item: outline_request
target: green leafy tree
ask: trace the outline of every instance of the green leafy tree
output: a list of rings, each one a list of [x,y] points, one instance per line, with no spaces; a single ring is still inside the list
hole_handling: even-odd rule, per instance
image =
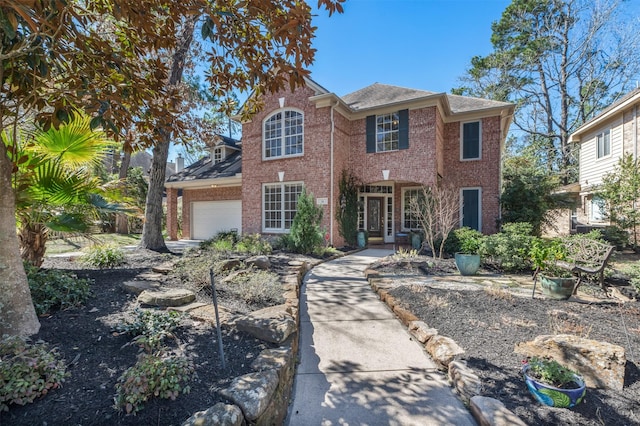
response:
[[[323,243],[323,236],[320,226],[323,214],[322,208],[316,205],[313,194],[308,194],[304,188],[297,201],[297,207],[295,216],[290,229],[290,236],[296,251],[305,254],[313,253],[315,249],[321,247]]]
[[[535,146],[549,172],[560,173],[561,181],[566,184],[577,179],[575,153],[568,137],[576,128],[599,112],[632,86],[640,70],[640,58],[637,54],[640,44],[640,21],[628,19],[629,13],[624,10],[624,1],[616,0],[593,1],[589,0],[512,0],[498,21],[493,23],[491,41],[494,49],[489,55],[474,57],[462,83],[454,92],[516,103],[518,107],[514,119],[514,129],[523,135],[527,143]]]
[[[202,36],[211,42],[203,53],[209,68],[207,80],[214,95],[219,98],[234,88],[257,94],[248,104],[248,113],[258,109],[260,94],[302,85],[316,53],[311,44],[316,28],[311,23],[311,10],[306,1],[272,0],[254,0],[250,2],[195,0],[176,1],[154,0],[53,1],[45,0],[1,1],[0,9],[0,135],[12,128],[11,136],[17,137],[16,129],[33,116],[47,130],[69,120],[80,109],[92,115],[91,128],[101,127],[115,137],[122,138],[126,132],[134,130],[141,137],[129,140],[131,151],[147,146],[159,145],[154,155],[153,195],[147,202],[155,226],[144,240],[151,247],[164,247],[156,236],[161,235],[161,197],[156,196],[163,185],[169,137],[183,127],[179,112],[183,92],[173,83],[181,80],[176,73],[182,67],[174,53],[186,44],[182,38],[184,25],[195,15],[202,23]],[[15,196],[11,178],[17,156],[10,150],[17,145],[0,143],[0,334],[31,335],[39,329],[20,255],[15,220]],[[342,12],[342,0],[320,0],[319,4],[330,12]]]
[[[620,159],[615,169],[603,177],[603,181],[598,190],[598,195],[605,201],[606,205],[605,211],[611,222],[615,224],[624,230],[628,231],[633,242],[633,246],[637,249],[638,245],[637,235],[639,230],[640,222],[640,210],[637,205],[640,201],[640,165],[637,160],[631,154],[627,154]]]
[[[355,247],[357,244],[357,237],[359,217],[358,216],[358,192],[360,184],[357,178],[347,170],[343,170],[339,184],[339,201],[336,218],[338,223],[339,234],[344,238],[347,245]]]

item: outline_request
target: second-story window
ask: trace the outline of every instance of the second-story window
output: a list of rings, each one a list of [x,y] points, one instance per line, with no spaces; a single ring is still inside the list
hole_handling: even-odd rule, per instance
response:
[[[398,150],[399,138],[399,113],[395,113],[380,115],[376,116],[376,152],[394,151]]]
[[[303,114],[297,111],[291,110],[283,110],[275,113],[265,120],[263,130],[263,136],[264,140],[263,147],[263,157],[266,159],[302,155],[304,142],[303,127]]]
[[[215,148],[214,151],[213,160],[213,164],[216,164],[221,162],[223,158],[223,148]]]
[[[461,124],[461,160],[474,160],[481,159],[482,140],[481,139],[481,125],[480,121],[475,121],[471,122],[466,122]]]
[[[597,144],[597,158],[601,158],[610,155],[611,151],[610,136],[610,130],[606,130],[596,136]]]

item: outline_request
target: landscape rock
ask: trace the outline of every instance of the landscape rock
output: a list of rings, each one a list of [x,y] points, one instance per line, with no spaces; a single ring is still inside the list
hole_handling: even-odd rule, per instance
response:
[[[194,414],[181,425],[183,426],[240,426],[244,424],[244,417],[241,410],[238,406],[219,402],[205,411],[201,411]]]
[[[416,321],[419,319],[410,311],[398,305],[394,306],[393,311],[400,320],[405,326],[408,326],[411,322]]]
[[[251,373],[235,378],[228,388],[221,390],[220,394],[232,401],[240,407],[245,416],[248,421],[255,421],[267,408],[275,392],[278,385],[278,374],[273,370],[260,371],[262,372]]]
[[[246,332],[259,339],[278,344],[283,343],[296,329],[296,324],[293,318],[287,311],[288,306],[285,304],[275,306],[262,309],[239,318],[236,322],[236,326],[238,330]]]
[[[262,351],[252,363],[251,366],[256,371],[273,370],[277,372],[279,377],[281,376],[281,371],[293,361],[293,355],[290,347],[279,347],[281,348],[267,349]]]
[[[194,292],[184,289],[177,289],[157,290],[144,290],[138,297],[138,302],[145,305],[165,307],[181,306],[194,301],[196,297]]]
[[[448,366],[448,376],[453,386],[465,404],[469,404],[469,402],[472,397],[480,394],[482,389],[482,383],[479,377],[474,373],[472,369],[467,366],[465,362],[459,361],[451,361]]]
[[[473,416],[480,426],[526,426],[526,424],[517,416],[511,411],[506,408],[502,402],[492,398],[480,396],[475,396],[470,399],[470,410]]]
[[[214,326],[216,325],[215,308],[213,304],[207,304],[201,307],[197,307],[189,311],[190,316],[195,319],[212,323]],[[219,305],[218,308],[218,314],[221,324],[230,324],[234,322],[237,316],[229,309],[223,306]]]
[[[544,335],[538,336],[532,341],[516,344],[515,353],[530,357],[548,357],[569,368],[581,374],[585,380],[587,387],[600,388],[606,387],[618,390],[623,390],[626,359],[625,351],[623,347],[605,342],[582,338],[574,335],[562,334],[558,335]]]
[[[160,289],[160,284],[154,281],[140,280],[132,280],[130,281],[126,281],[122,282],[121,286],[126,292],[138,295],[144,291],[147,290]]]
[[[206,303],[198,302],[194,302],[179,306],[169,307],[168,310],[171,310],[184,313],[189,312],[193,310],[207,306],[207,304]]]
[[[223,271],[230,271],[237,268],[241,265],[241,263],[240,259],[234,258],[230,259],[226,259],[220,262],[220,270]]]
[[[144,272],[139,274],[135,277],[139,280],[156,281],[161,281],[164,279],[164,275],[162,274],[151,272]]]
[[[437,335],[428,340],[425,346],[427,351],[435,361],[445,367],[458,356],[465,353],[463,349],[452,339],[441,335]]]
[[[421,343],[424,344],[430,339],[438,334],[438,329],[428,327],[428,325],[422,321],[411,321],[408,327],[409,331],[414,338]]]
[[[165,275],[168,274],[173,271],[174,267],[174,262],[165,262],[165,263],[151,267],[153,272]]]
[[[249,274],[251,272],[248,270],[243,269],[239,270],[235,270],[230,273],[219,281],[223,283],[229,283],[231,282],[238,277]]]
[[[245,260],[245,264],[249,267],[255,266],[258,269],[265,270],[269,270],[271,267],[271,263],[268,257],[264,255],[254,256],[249,258]]]

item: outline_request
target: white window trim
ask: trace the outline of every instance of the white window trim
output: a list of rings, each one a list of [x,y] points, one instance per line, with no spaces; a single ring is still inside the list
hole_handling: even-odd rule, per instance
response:
[[[460,122],[460,161],[475,161],[482,160],[482,148],[483,144],[482,131],[482,120],[468,120],[470,121]],[[475,123],[475,122],[479,123],[479,153],[478,157],[470,158],[464,158],[464,124],[471,123]]]
[[[411,186],[409,187],[403,187],[402,189],[401,200],[401,230],[404,232],[408,232],[414,230],[418,230],[421,228],[412,229],[406,228],[405,225],[405,196],[406,192],[413,190],[421,190],[422,187],[418,186]]]
[[[597,161],[609,158],[612,154],[612,133],[611,129],[606,129],[596,134],[595,139],[595,149],[596,159]],[[609,153],[605,155],[599,156],[598,157],[599,149],[599,145],[598,138],[601,136],[605,137],[603,135],[608,132],[609,134]]]
[[[217,164],[223,161],[225,158],[226,157],[225,152],[226,151],[224,147],[215,147],[213,151],[213,164]],[[218,160],[216,160],[216,153],[219,152],[220,154],[220,159]]]
[[[478,192],[478,231],[482,232],[483,226],[482,218],[483,214],[482,193],[482,187],[461,187],[459,193],[459,227],[463,227],[463,190],[477,190]]]
[[[300,157],[304,155],[305,137],[305,116],[303,111],[297,108],[285,107],[274,110],[267,116],[266,116],[262,122],[261,128],[262,148],[262,161],[276,160],[286,158],[291,158]],[[284,111],[293,111],[302,114],[302,152],[297,154],[293,154],[287,155],[283,154],[279,156],[267,157],[266,154],[265,127],[265,123],[272,117],[277,113],[282,112],[284,116]],[[283,153],[285,152],[284,139],[284,132],[281,139],[281,148]],[[284,122],[284,117],[283,118],[283,124]]]
[[[399,145],[400,147],[400,134],[399,111],[395,111],[390,113],[384,114],[379,114],[375,116],[375,121],[376,119],[375,126],[375,153],[384,153],[395,152],[400,150]],[[378,150],[378,134],[377,121],[378,117],[388,115],[392,116],[394,114],[398,115],[398,128],[396,131],[398,148],[394,149],[384,150]]]
[[[302,185],[304,189],[304,181],[291,181],[289,182],[279,182],[263,183],[261,193],[261,216],[262,233],[280,233],[284,234],[290,232],[290,230],[284,228],[284,225],[280,228],[266,228],[265,203],[265,187],[270,186],[280,186],[283,195],[285,185]],[[284,199],[282,195],[281,200],[281,212],[284,213]],[[284,214],[283,215],[282,220],[282,224],[284,224]]]

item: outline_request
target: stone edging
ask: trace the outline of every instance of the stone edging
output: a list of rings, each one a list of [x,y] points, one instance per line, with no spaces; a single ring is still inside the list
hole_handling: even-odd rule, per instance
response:
[[[501,426],[505,425],[526,426],[524,422],[514,413],[506,408],[503,403],[495,399],[482,396],[482,384],[480,378],[469,368],[464,360],[458,359],[464,354],[464,350],[452,339],[438,334],[438,330],[431,328],[425,323],[419,320],[414,314],[398,305],[396,300],[389,294],[389,290],[393,287],[389,280],[383,278],[378,271],[369,268],[364,271],[364,275],[372,288],[396,315],[401,322],[407,327],[410,334],[419,342],[424,345],[426,351],[442,370],[446,370],[451,385],[478,423],[483,426]]]
[[[290,272],[281,277],[282,286],[285,303],[274,310],[278,312],[279,319],[296,324],[285,337],[278,348],[263,350],[251,365],[255,372],[235,378],[228,387],[219,392],[235,404],[218,403],[205,411],[197,412],[184,422],[181,426],[239,426],[249,424],[282,424],[287,414],[294,382],[296,358],[298,352],[299,308],[299,293],[303,278],[308,271],[322,261],[311,263],[297,261],[289,262]]]

